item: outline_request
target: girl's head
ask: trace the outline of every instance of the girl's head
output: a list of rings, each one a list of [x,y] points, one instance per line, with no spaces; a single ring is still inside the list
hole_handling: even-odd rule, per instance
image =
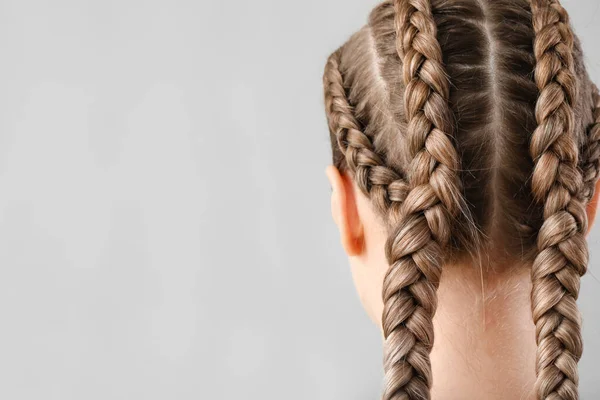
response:
[[[364,255],[353,261],[355,280],[365,307],[382,328],[385,341],[384,367],[386,376],[385,399],[428,399],[432,380],[429,357],[433,344],[433,318],[437,303],[437,292],[443,268],[460,265],[500,272],[517,265],[530,270],[532,283],[531,304],[538,348],[536,393],[539,399],[577,399],[577,364],[582,354],[581,323],[576,303],[580,278],[586,272],[588,257],[585,236],[594,213],[593,199],[600,166],[600,98],[584,67],[581,46],[571,30],[567,14],[557,0],[396,0],[383,2],[372,11],[367,24],[329,57],[324,74],[325,104],[332,141],[334,168],[329,171],[334,187],[334,212],[347,253]],[[379,274],[365,265],[384,257],[389,269]],[[368,236],[360,234],[365,228],[374,233]]]

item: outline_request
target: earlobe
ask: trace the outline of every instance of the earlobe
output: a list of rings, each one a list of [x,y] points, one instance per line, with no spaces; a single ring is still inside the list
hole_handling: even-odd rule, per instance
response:
[[[353,182],[349,176],[343,175],[335,166],[329,166],[326,170],[326,174],[332,187],[331,210],[334,221],[338,227],[342,244],[348,256],[354,256],[358,255],[363,251],[364,237],[363,227],[358,212]]]
[[[588,235],[591,230],[596,218],[598,203],[600,199],[600,179],[596,184],[594,195],[586,207],[587,214],[588,218]]]

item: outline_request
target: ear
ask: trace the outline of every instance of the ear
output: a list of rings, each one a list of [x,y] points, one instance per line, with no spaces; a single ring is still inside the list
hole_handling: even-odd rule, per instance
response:
[[[346,253],[350,256],[356,256],[362,254],[364,243],[364,229],[359,216],[354,189],[354,185],[351,178],[346,174],[341,174],[339,170],[333,166],[329,166],[326,170],[326,174],[332,187],[331,204],[331,210],[333,219],[338,227],[342,244]]]
[[[589,223],[588,224],[588,235],[594,223],[596,217],[598,204],[600,197],[600,180],[596,183],[594,195],[586,207],[586,210],[588,218]]]

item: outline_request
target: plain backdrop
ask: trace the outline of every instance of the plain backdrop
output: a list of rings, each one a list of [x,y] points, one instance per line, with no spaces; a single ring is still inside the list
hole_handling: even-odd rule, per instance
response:
[[[197,399],[332,400],[377,399],[382,381],[380,336],[360,307],[330,213],[330,189],[323,172],[331,157],[322,99],[321,75],[327,55],[364,24],[375,1],[314,0],[310,1],[53,1],[1,0],[0,13],[0,398],[15,400]],[[600,230],[592,232],[590,273],[584,278],[580,304],[585,320],[585,355],[581,363],[581,390],[583,400],[600,399]],[[596,0],[564,0],[585,48],[590,74],[600,83],[600,3]]]

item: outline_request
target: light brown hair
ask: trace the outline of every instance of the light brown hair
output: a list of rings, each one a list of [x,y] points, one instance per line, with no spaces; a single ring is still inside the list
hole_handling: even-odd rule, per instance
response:
[[[567,13],[557,0],[397,0],[380,3],[372,12],[366,25],[328,58],[324,75],[325,102],[335,166],[349,173],[389,226],[389,238],[384,249],[390,266],[383,283],[385,399],[429,399],[432,380],[429,354],[433,345],[433,322],[442,267],[448,261],[488,259],[490,269],[514,262],[530,264],[533,285],[532,308],[538,346],[536,394],[539,399],[578,399],[578,362],[582,354],[581,319],[577,306],[580,278],[587,270],[588,252],[585,237],[588,224],[585,207],[592,197],[600,166],[600,98],[585,69],[580,43],[572,32]]]

